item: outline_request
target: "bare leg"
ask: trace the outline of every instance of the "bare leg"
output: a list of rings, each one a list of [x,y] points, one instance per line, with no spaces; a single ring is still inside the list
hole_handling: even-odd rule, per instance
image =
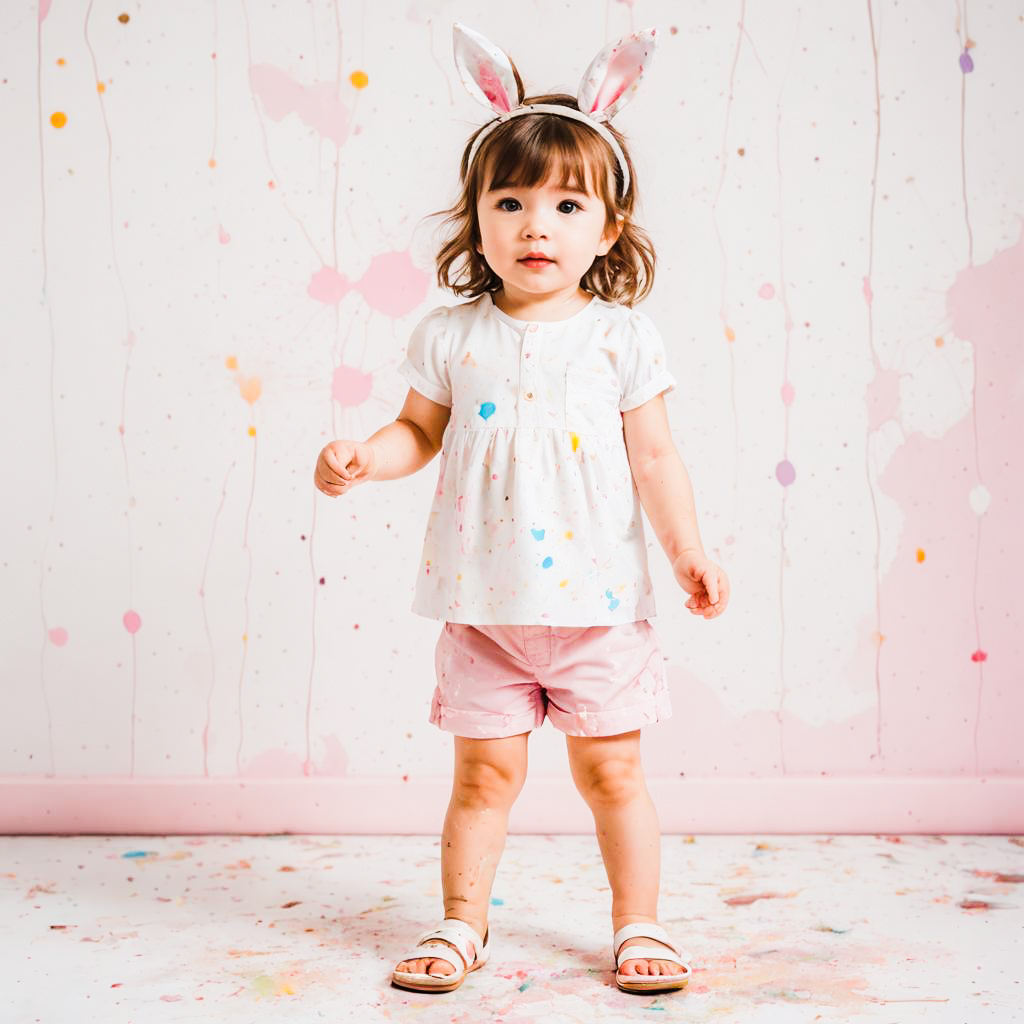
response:
[[[497,867],[506,840],[508,813],[526,778],[528,732],[514,736],[484,740],[455,736],[455,771],[452,793],[443,829],[441,855],[445,919],[456,918],[464,921],[485,938],[491,890]],[[448,962],[428,957],[399,963],[398,970],[442,976],[454,973],[454,968]],[[471,963],[477,950],[470,948]]]
[[[607,737],[566,737],[571,770],[575,783],[594,815],[597,836],[612,892],[613,931],[633,922],[657,922],[657,906],[660,878],[660,831],[656,811],[645,784],[639,752],[640,730]],[[622,974],[673,975],[684,969],[671,961],[637,958],[623,962]],[[655,940],[636,936],[623,942],[623,949],[636,944],[662,946]]]

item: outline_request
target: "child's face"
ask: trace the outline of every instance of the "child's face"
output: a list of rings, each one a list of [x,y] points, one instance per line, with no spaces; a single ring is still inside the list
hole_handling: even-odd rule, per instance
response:
[[[576,287],[596,257],[607,253],[619,235],[621,227],[606,229],[606,212],[602,199],[594,193],[588,179],[586,192],[560,187],[557,176],[552,176],[546,184],[529,188],[512,187],[482,193],[476,206],[481,239],[476,248],[506,287],[538,297]],[[532,266],[522,261],[528,254],[540,252],[551,261]]]

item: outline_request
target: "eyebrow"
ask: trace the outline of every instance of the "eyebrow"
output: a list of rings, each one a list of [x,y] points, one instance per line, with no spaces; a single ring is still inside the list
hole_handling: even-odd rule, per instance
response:
[[[592,194],[580,189],[567,186],[558,186],[555,191],[566,192],[586,197],[590,197]],[[512,191],[528,188],[532,186],[524,186],[508,185],[500,188],[488,188],[486,194],[492,194],[497,192]]]

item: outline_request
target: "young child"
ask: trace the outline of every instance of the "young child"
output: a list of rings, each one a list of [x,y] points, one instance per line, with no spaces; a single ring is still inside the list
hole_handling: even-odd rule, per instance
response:
[[[674,387],[660,336],[649,318],[630,307],[650,290],[655,252],[632,216],[637,194],[632,165],[608,119],[632,97],[654,45],[654,30],[637,33],[601,50],[584,75],[576,98],[561,93],[524,100],[522,81],[507,55],[480,34],[455,24],[455,60],[469,93],[501,115],[474,134],[461,162],[462,195],[449,214],[456,230],[438,255],[439,284],[472,301],[431,311],[414,330],[400,371],[411,386],[399,417],[364,442],[335,440],[318,455],[314,483],[325,495],[344,495],[361,483],[412,474],[442,452],[412,611],[444,622],[435,653],[437,680],[429,721],[454,734],[455,776],[441,842],[444,922],[423,934],[394,970],[392,984],[417,991],[451,991],[490,957],[488,917],[492,881],[505,843],[508,813],[525,780],[528,735],[548,717],[566,736],[572,777],[593,814],[612,894],[613,953],[619,989],[650,994],[685,987],[691,970],[657,919],[661,833],[640,765],[640,728],[671,716],[662,652],[648,617],[655,614],[640,509],[641,502],[695,615],[715,618],[728,604],[729,581],[701,548],[689,478],[673,443],[662,394]]]

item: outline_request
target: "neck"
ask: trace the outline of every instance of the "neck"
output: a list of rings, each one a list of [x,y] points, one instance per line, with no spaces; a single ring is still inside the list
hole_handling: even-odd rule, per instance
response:
[[[493,303],[499,310],[516,319],[540,321],[556,321],[566,319],[588,305],[593,296],[578,285],[543,294],[527,292],[503,284],[502,288],[492,294]]]

